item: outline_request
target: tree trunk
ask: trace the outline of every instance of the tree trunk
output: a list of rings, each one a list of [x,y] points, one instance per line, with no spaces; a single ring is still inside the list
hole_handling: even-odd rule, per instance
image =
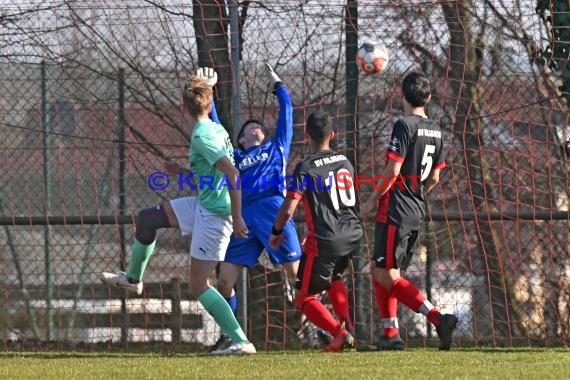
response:
[[[198,67],[213,67],[216,71],[218,75],[218,81],[215,87],[217,108],[221,122],[230,135],[234,135],[233,131],[234,127],[239,129],[239,126],[233,126],[231,122],[232,80],[232,73],[228,45],[229,47],[228,39],[229,21],[226,9],[226,5],[224,1],[209,0],[193,0],[193,21],[196,38],[198,53]]]
[[[483,66],[481,49],[474,42],[474,36],[470,26],[471,22],[469,14],[470,1],[464,1],[442,3],[442,9],[450,32],[449,53],[449,81],[456,99],[455,112],[457,126],[463,127],[463,144],[466,170],[471,191],[472,206],[475,211],[497,212],[499,208],[493,200],[491,189],[487,184],[493,177],[482,151],[480,134],[482,130],[481,119],[477,117],[480,113],[479,84],[481,70]],[[508,282],[502,255],[504,249],[491,221],[479,219],[475,221],[478,229],[478,238],[481,252],[483,256],[483,264],[486,275],[487,289],[491,310],[491,318],[476,318],[480,320],[489,320],[491,337],[494,343],[497,336],[511,337],[511,321],[515,320],[511,306],[511,287]]]

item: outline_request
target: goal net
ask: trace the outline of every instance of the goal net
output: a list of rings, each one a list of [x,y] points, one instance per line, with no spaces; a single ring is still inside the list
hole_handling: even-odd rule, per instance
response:
[[[189,241],[176,230],[159,230],[156,249],[145,274],[145,291],[140,298],[101,285],[98,273],[126,269],[134,236],[134,218],[138,211],[190,192],[175,176],[161,189],[149,187],[149,176],[164,171],[164,159],[187,163],[190,133],[179,102],[184,81],[198,66],[214,66],[219,74],[215,100],[223,123],[234,137],[239,128],[235,120],[262,119],[272,130],[279,110],[263,68],[268,61],[290,89],[294,107],[294,138],[288,172],[309,152],[303,137],[303,120],[316,109],[331,113],[339,131],[335,149],[349,156],[359,174],[370,176],[381,172],[393,123],[403,114],[400,90],[401,77],[412,70],[425,72],[432,84],[433,95],[427,113],[441,124],[449,154],[440,183],[429,196],[429,216],[413,261],[406,275],[441,311],[458,314],[460,321],[454,340],[455,346],[540,344],[546,345],[568,344],[570,321],[570,230],[568,206],[570,164],[567,62],[558,57],[568,53],[563,23],[554,1],[540,16],[536,1],[358,1],[287,1],[241,2],[159,0],[153,1],[29,1],[3,4],[0,68],[0,134],[2,173],[0,179],[0,335],[4,348],[169,344],[193,345],[198,350],[215,342],[220,330],[191,293],[188,285]],[[261,349],[318,347],[326,335],[304,320],[294,304],[292,287],[284,273],[263,255],[241,284],[239,309],[249,337]],[[371,220],[346,276],[358,340],[374,342],[381,332],[368,266],[375,237]],[[384,74],[360,75],[353,58],[359,43],[376,40],[387,47],[391,60]],[[408,345],[435,346],[436,333],[422,316],[399,307],[401,333]],[[300,238],[306,231],[301,209],[295,217]],[[357,196],[365,200],[372,189],[363,187]],[[238,23],[231,28],[235,9]]]

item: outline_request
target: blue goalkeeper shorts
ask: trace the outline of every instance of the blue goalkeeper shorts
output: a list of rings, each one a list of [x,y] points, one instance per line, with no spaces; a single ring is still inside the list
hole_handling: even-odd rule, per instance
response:
[[[278,196],[272,197],[258,200],[247,206],[242,209],[242,216],[249,230],[249,234],[247,238],[238,238],[233,235],[231,237],[224,261],[230,263],[243,265],[249,268],[255,265],[264,249],[266,249],[270,260],[274,265],[278,265],[299,260],[301,256],[301,249],[295,225],[292,219],[283,227],[284,240],[283,244],[277,251],[269,246],[268,240],[271,235],[272,227],[276,217],[285,198]]]

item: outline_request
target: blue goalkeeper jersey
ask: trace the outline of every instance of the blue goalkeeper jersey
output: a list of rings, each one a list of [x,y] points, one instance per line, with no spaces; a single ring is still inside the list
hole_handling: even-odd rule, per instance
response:
[[[276,86],[275,92],[279,103],[279,112],[276,129],[272,139],[258,146],[251,147],[247,150],[235,149],[234,153],[235,165],[240,173],[242,197],[242,207],[246,207],[258,199],[276,196],[285,197],[286,180],[285,171],[293,135],[293,106],[286,86],[281,83]],[[219,123],[219,119],[213,103],[210,117],[214,122]]]

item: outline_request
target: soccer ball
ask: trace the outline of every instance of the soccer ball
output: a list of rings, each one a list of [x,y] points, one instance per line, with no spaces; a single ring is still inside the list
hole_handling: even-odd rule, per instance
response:
[[[388,50],[383,45],[375,43],[366,42],[361,45],[357,51],[356,58],[357,65],[362,72],[368,74],[377,74],[383,72],[387,65],[389,60]]]

